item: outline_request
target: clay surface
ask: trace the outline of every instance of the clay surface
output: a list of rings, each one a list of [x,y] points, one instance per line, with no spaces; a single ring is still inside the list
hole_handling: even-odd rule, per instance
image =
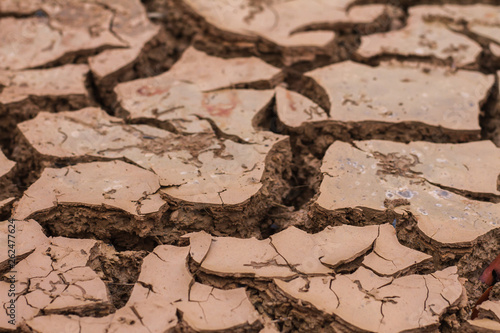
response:
[[[493,82],[493,77],[466,71],[459,71],[453,74],[444,68],[434,68],[426,70],[419,68],[413,68],[398,64],[384,64],[377,67],[371,67],[351,62],[345,62],[314,70],[307,74],[325,89],[330,101],[331,107],[329,111],[332,119],[343,121],[371,121],[400,122],[404,121],[423,122],[428,124],[452,129],[467,130],[479,130],[478,116],[481,103]],[[430,82],[439,86],[440,90],[429,89]]]
[[[484,22],[484,15],[486,7],[476,12],[474,7],[430,6],[417,6],[409,9],[407,24],[403,29],[369,36],[362,37],[361,45],[358,51],[362,57],[373,57],[387,54],[422,57],[429,57],[441,60],[451,59],[454,66],[463,66],[474,62],[481,50],[480,46],[474,41],[454,30],[453,21],[465,18],[458,16],[460,12],[464,14],[473,22]],[[483,17],[475,17],[474,12],[475,12]]]
[[[419,142],[406,144],[377,141],[354,142],[356,147],[346,143],[337,142],[332,145],[325,155],[322,170],[325,174],[316,205],[323,209],[332,211],[349,207],[378,210],[392,209],[398,212],[410,211],[418,221],[418,228],[428,237],[440,243],[463,243],[470,242],[489,231],[499,227],[499,206],[495,203],[471,200],[466,197],[465,191],[476,192],[497,192],[495,187],[481,187],[482,179],[475,181],[469,176],[477,162],[483,165],[482,159],[498,160],[498,149],[488,142],[471,143],[459,145],[441,145]],[[479,151],[488,148],[489,152],[473,159],[474,154],[460,155],[460,151]],[[494,171],[488,174],[483,172],[482,177],[490,177],[489,183],[494,183],[497,176]],[[457,169],[452,176],[448,176],[448,170]],[[418,167],[422,163],[433,167]],[[441,165],[446,165],[446,171],[442,170]],[[468,162],[472,169],[468,169]]]
[[[495,332],[500,330],[500,56],[500,7],[493,1],[410,1],[238,0],[216,1],[188,0],[68,0],[1,1],[0,9],[0,331],[21,333],[198,332]]]

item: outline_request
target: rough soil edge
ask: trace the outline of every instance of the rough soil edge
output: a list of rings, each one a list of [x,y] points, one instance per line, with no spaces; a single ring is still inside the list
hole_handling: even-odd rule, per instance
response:
[[[274,145],[266,160],[266,165],[262,180],[263,186],[253,197],[242,203],[234,205],[212,205],[187,202],[162,194],[167,203],[158,212],[139,216],[131,214],[120,209],[110,207],[72,203],[63,203],[51,208],[34,213],[28,218],[33,218],[41,224],[49,235],[84,238],[94,238],[110,243],[118,250],[144,250],[151,251],[158,244],[177,244],[181,235],[190,232],[204,230],[215,235],[228,235],[240,237],[248,237],[255,236],[260,238],[272,225],[261,222],[273,207],[282,206],[289,189],[291,154],[288,140],[284,140]]]
[[[271,228],[271,224],[263,221],[273,207],[283,207],[283,202],[290,189],[289,180],[291,176],[290,166],[291,162],[291,152],[288,138],[276,143],[266,157],[265,168],[261,181],[263,185],[257,193],[245,202],[234,205],[213,205],[192,203],[175,199],[165,194],[161,195],[170,207],[170,215],[169,222],[172,226],[169,237],[177,237],[189,232],[203,230],[215,236],[229,235],[237,237],[253,237],[262,238],[262,235],[267,233],[267,229]]]

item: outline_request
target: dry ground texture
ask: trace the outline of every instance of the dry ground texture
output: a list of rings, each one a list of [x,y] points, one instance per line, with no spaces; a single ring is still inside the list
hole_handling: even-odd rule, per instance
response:
[[[500,71],[500,1],[455,0],[143,0],[0,0],[0,221],[0,331],[44,333],[181,332],[500,332],[500,282],[500,215],[500,113],[498,76]]]

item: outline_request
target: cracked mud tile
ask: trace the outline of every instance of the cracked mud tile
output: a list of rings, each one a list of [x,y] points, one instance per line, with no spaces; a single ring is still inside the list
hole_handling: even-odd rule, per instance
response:
[[[430,183],[443,187],[447,187],[458,190],[468,191],[491,196],[492,202],[495,196],[500,195],[500,189],[497,184],[497,180],[500,173],[500,168],[496,162],[500,160],[500,150],[489,140],[458,144],[440,144],[421,142],[413,142],[408,144],[396,143],[390,143],[373,139],[372,141],[356,141],[355,145],[363,151],[371,153],[377,158],[381,159],[378,166],[381,170],[378,174],[393,174],[412,178],[419,177],[424,178]],[[398,161],[397,154],[408,157],[404,159]]]
[[[438,329],[440,317],[449,308],[460,302],[463,290],[456,273],[456,267],[450,267],[429,275],[411,275],[394,279],[380,277],[360,267],[354,274],[336,276],[336,278],[328,277],[309,277],[307,281],[301,278],[286,282],[278,279],[274,280],[277,286],[287,295],[295,299],[306,302],[322,311],[339,317],[350,330],[364,330],[374,332],[397,332],[409,330]]]
[[[288,188],[285,179],[291,153],[288,140],[274,141],[281,137],[269,132],[260,133],[255,129],[256,136],[261,135],[263,142],[248,144],[239,143],[229,139],[220,138],[214,134],[212,127],[202,120],[193,121],[202,131],[198,133],[177,134],[146,125],[126,125],[122,120],[108,116],[104,111],[92,107],[75,112],[63,113],[58,115],[42,114],[34,119],[19,125],[20,132],[18,150],[20,159],[37,161],[40,168],[82,162],[99,161],[112,159],[130,162],[149,170],[158,176],[160,190],[157,195],[144,198],[140,195],[132,200],[138,200],[139,215],[150,213],[153,219],[164,216],[163,211],[158,214],[158,199],[162,196],[172,208],[165,216],[173,223],[160,229],[169,228],[173,225],[181,231],[211,230],[216,229],[221,232],[234,234],[234,223],[226,220],[245,219],[238,231],[247,236],[258,235],[260,227],[256,222],[272,207],[282,200]],[[66,211],[58,207],[54,212],[39,212],[36,217],[45,224],[49,222],[55,226],[54,217],[62,218]],[[82,209],[94,219],[103,220],[96,212],[97,207],[91,208],[94,212],[89,212],[87,207],[71,208],[70,211]],[[120,223],[120,230],[143,230],[131,224]],[[161,236],[160,230],[144,226],[148,231],[138,233],[144,236],[150,232]],[[99,228],[99,233],[107,239],[112,235],[103,228]],[[99,196],[114,198],[111,188]],[[57,131],[46,132],[46,124],[51,124]],[[118,214],[128,220],[135,217],[127,217],[120,213],[107,212],[113,215]],[[217,217],[205,217],[212,212]],[[219,223],[213,224],[210,219],[216,219]],[[243,209],[246,218],[239,215]],[[111,198],[106,204],[114,205]],[[264,139],[269,135],[273,140]],[[108,227],[109,222],[102,221]],[[156,219],[153,224],[158,226]]]
[[[161,333],[173,328],[177,325],[178,321],[176,314],[176,307],[164,299],[158,298],[158,299],[135,303],[118,310],[115,314],[110,316],[112,319],[110,324],[105,333],[117,333],[127,331],[150,333]]]
[[[86,77],[89,71],[88,65],[67,65],[50,69],[13,71],[0,69],[0,140],[9,139],[17,123],[32,118],[40,111],[47,111],[72,110],[81,108],[92,104],[89,94],[85,86]]]
[[[159,26],[152,24],[149,20],[144,8],[139,0],[113,1],[106,0],[102,1],[92,0],[84,2],[73,0],[62,3],[52,0],[30,1],[30,5],[25,5],[15,1],[5,1],[2,5],[4,13],[9,12],[13,15],[21,15],[30,16],[53,27],[53,22],[61,22],[56,26],[61,36],[61,42],[54,40],[40,53],[51,51],[53,54],[58,48],[62,50],[51,58],[48,64],[32,65],[26,67],[34,67],[56,63],[80,62],[86,56],[101,98],[109,105],[113,87],[119,81],[129,79],[145,71],[152,71],[151,65],[155,66],[165,60],[166,55],[157,53],[166,50],[166,37]],[[74,15],[82,17],[82,21],[77,20],[72,24]],[[80,38],[82,35],[89,39],[90,44]],[[36,52],[41,52],[37,48],[32,46]],[[90,15],[90,22],[85,14]],[[61,51],[66,55],[61,58]],[[74,43],[73,38],[79,42]]]
[[[370,250],[378,234],[378,226],[355,227],[353,226],[340,226],[336,227],[328,227],[320,232],[313,234],[309,234],[301,230],[294,227],[290,227],[270,237],[273,246],[276,250],[286,261],[288,265],[298,272],[308,274],[325,274],[333,272],[335,267],[352,261]]]
[[[73,315],[49,315],[36,317],[27,321],[26,326],[33,332],[39,333],[60,332],[101,333],[135,332],[136,333],[162,333],[175,327],[177,323],[176,307],[162,299],[145,302],[138,302],[132,305],[117,310],[116,313],[103,317],[80,317]]]
[[[210,331],[227,330],[234,328],[258,325],[259,314],[250,302],[244,288],[240,288],[229,290],[225,290],[219,289],[198,283],[194,283],[190,290],[190,301],[178,303],[177,307],[182,313],[184,321],[196,331]]]
[[[133,64],[141,54],[146,44],[158,37],[160,30],[159,26],[152,24],[147,17],[146,12],[140,1],[136,0],[117,1],[107,0],[97,2],[104,8],[113,12],[112,32],[121,40],[126,44],[126,48],[112,49],[104,50],[97,55],[89,57],[89,64],[92,72],[98,82],[124,68]]]
[[[313,214],[342,215],[345,209],[356,211],[367,218],[377,220],[378,213],[380,219],[392,223],[395,216],[386,213],[392,211],[401,214],[405,211],[410,211],[418,222],[417,226],[424,235],[441,246],[464,246],[469,247],[476,238],[500,226],[500,207],[497,202],[498,196],[496,185],[498,173],[495,169],[498,163],[498,149],[489,141],[453,145],[416,142],[405,144],[382,141],[372,141],[354,142],[359,148],[337,141],[330,147],[325,155],[321,169],[325,176],[320,187],[320,194],[312,208]],[[489,172],[485,173],[482,168],[488,168]]]
[[[389,224],[380,225],[379,234],[373,246],[373,251],[364,258],[362,264],[380,275],[387,276],[401,275],[401,273],[406,271],[410,268],[416,266],[421,270],[424,268],[430,268],[433,266],[431,261],[432,257],[424,253],[411,249],[400,244],[397,238],[395,228]]]
[[[19,144],[19,150],[24,154],[34,154],[37,160],[44,160],[51,166],[59,160],[67,160],[83,162],[93,159],[127,159],[148,170],[152,170],[159,177],[160,185],[164,187],[162,192],[176,198],[193,202],[219,204],[235,204],[243,202],[257,193],[261,188],[266,158],[272,147],[272,142],[264,141],[264,144],[242,144],[229,140],[221,140],[216,137],[209,125],[201,134],[179,135],[146,125],[125,125],[121,119],[109,116],[102,110],[95,108],[87,108],[78,111],[70,112],[61,112],[57,114],[41,113],[35,119],[19,124],[24,142]],[[155,207],[147,208],[157,200],[142,200],[140,209],[142,214],[153,212]],[[46,131],[48,123],[58,131]],[[197,120],[194,122],[203,124],[203,121]],[[23,159],[31,160],[24,155]],[[110,198],[115,196],[109,192]]]
[[[459,67],[475,62],[481,51],[481,47],[471,39],[463,35],[453,31],[454,27],[450,24],[453,19],[454,12],[447,10],[448,5],[443,7],[433,6],[416,6],[408,9],[409,16],[407,20],[407,24],[403,29],[361,37],[361,44],[358,50],[358,54],[366,58],[389,55],[407,57],[431,57],[443,62],[451,60],[451,65]],[[489,15],[490,11],[479,10],[480,15],[477,19],[482,20]],[[471,9],[464,7],[463,11],[470,19]]]
[[[187,256],[189,252],[189,247],[179,247],[168,245],[156,246],[152,253],[145,257],[141,268],[141,272],[130,297],[128,304],[132,304],[153,297],[160,296],[170,302],[176,302],[180,300],[187,300],[189,297],[189,291],[194,281],[187,267]]]
[[[46,168],[39,179],[25,191],[23,197],[18,201],[13,213],[13,217],[19,219],[26,217],[33,217],[54,234],[59,235],[72,236],[92,234],[100,239],[115,240],[117,245],[132,247],[143,237],[150,234],[152,230],[158,227],[160,210],[165,203],[158,192],[160,185],[158,176],[149,171],[121,161],[110,161],[79,164],[61,169]],[[140,237],[129,238],[122,236],[123,232],[133,234]]]
[[[158,76],[119,84],[115,89],[120,107],[119,114],[136,121],[144,119],[153,119],[157,121],[175,121],[195,115],[199,117],[212,119],[224,132],[224,127],[237,126],[236,118],[241,117],[251,120],[257,112],[262,110],[266,105],[270,103],[274,93],[270,90],[232,89],[236,87],[271,88],[282,80],[281,70],[266,63],[256,57],[224,59],[210,56],[190,46],[170,70]],[[241,137],[245,134],[229,133]]]
[[[387,224],[380,226],[372,226],[358,227],[345,225],[336,227],[327,227],[322,231],[314,234],[310,234],[294,227],[290,227],[264,240],[235,238],[231,237],[213,237],[204,232],[193,233],[186,235],[190,240],[190,256],[199,264],[202,271],[211,274],[228,277],[240,277],[251,276],[261,278],[289,278],[300,274],[319,275],[334,273],[337,266],[351,262],[373,249],[364,259],[363,265],[382,275],[391,275],[400,274],[405,270],[414,265],[425,266],[431,257],[425,254],[405,247],[399,244],[392,226]]]
[[[63,6],[58,5],[56,1],[37,1],[38,7],[45,15],[23,18],[5,17],[0,20],[0,59],[1,67],[5,69],[17,70],[44,66],[59,61],[65,56],[74,57],[77,53],[94,52],[105,47],[124,47],[128,44],[116,36],[110,28],[113,22],[114,13],[97,3],[72,1]]]
[[[448,68],[440,67],[418,68],[419,65],[404,63],[390,62],[374,67],[348,61],[317,69],[305,74],[312,78],[326,90],[331,104],[330,116],[332,120],[349,121],[414,122],[456,130],[480,133],[479,117],[480,108],[494,82],[493,76],[467,71],[450,72]],[[437,85],[441,89],[431,89]]]
[[[68,332],[88,333],[106,333],[110,325],[111,316],[101,317],[79,317],[75,315],[66,315],[50,314],[52,315],[38,316],[26,321],[26,331],[34,333]],[[144,331],[136,331],[142,333],[151,333],[146,330]]]
[[[178,247],[167,245],[155,247],[154,252],[147,256],[144,260],[140,275],[127,305],[129,306],[137,302],[154,301],[170,302],[175,307],[182,312],[182,320],[197,331],[208,331],[227,330],[238,327],[252,326],[258,322],[259,316],[248,299],[244,287],[230,290],[222,290],[195,282],[188,269],[187,263],[190,247]]]
[[[347,10],[348,5],[353,1],[347,0],[333,2],[298,0],[290,1],[278,1],[267,4],[246,0],[239,0],[228,3],[219,3],[205,2],[201,0],[184,0],[183,2],[195,13],[219,30],[223,34],[235,34],[252,39],[262,38],[283,47],[307,46],[312,47],[324,47],[333,41],[336,34],[332,31],[300,31],[301,28],[317,23],[324,24],[347,23],[370,23],[384,13],[384,5],[355,6]]]
[[[440,20],[443,22],[449,22],[450,26],[460,31],[460,25],[464,25],[468,30],[478,35],[486,37],[500,44],[500,10],[498,6],[487,5],[483,4],[467,5],[458,5],[448,4],[441,6],[429,6],[415,7],[417,8],[421,8],[422,12],[425,11],[425,19],[429,21]],[[459,45],[454,45],[456,51],[462,47]]]
[[[7,107],[11,104],[18,106],[20,104],[27,101],[30,97],[47,98],[67,97],[78,98],[88,102],[88,92],[86,91],[84,82],[89,69],[87,65],[67,65],[50,69],[13,71],[7,70],[0,70],[0,85],[4,87],[0,92],[0,102],[3,107]]]
[[[201,269],[210,273],[225,276],[237,276],[241,277],[245,276],[268,277],[290,277],[298,274],[277,251],[273,245],[271,239],[259,240],[252,238],[245,239],[230,237],[213,237],[203,232],[185,235],[190,238],[191,256],[197,263],[201,265]]]
[[[468,327],[471,331],[482,332],[495,332],[500,330],[500,285],[495,284],[490,291],[489,295],[489,299],[480,304],[477,309],[478,311],[478,315],[476,319],[468,320]]]
[[[170,89],[182,83],[192,83],[197,90],[205,92],[229,88],[240,85],[257,85],[270,86],[280,81],[282,75],[280,69],[268,64],[256,57],[236,58],[225,59],[211,56],[192,47],[188,47],[184,52],[179,60],[167,72],[154,77],[136,80],[120,84],[115,88],[119,101],[125,104],[124,109],[129,112],[136,111],[141,107],[140,102],[168,99]],[[135,106],[134,110],[128,110],[127,106]]]
[[[121,209],[131,214],[138,215],[142,214],[137,202],[143,197],[153,200],[156,211],[165,203],[155,194],[160,186],[158,177],[151,172],[121,161],[112,161],[108,162],[96,162],[79,164],[61,169],[46,168],[39,179],[24,194],[14,211],[13,218],[22,219],[30,216],[38,211],[49,209],[60,204],[65,204],[107,206]]]
[[[20,242],[22,256],[28,255],[24,259],[19,261],[15,267],[17,316],[16,323],[18,327],[23,325],[25,321],[43,314],[71,313],[83,315],[96,314],[107,315],[113,307],[109,300],[108,292],[104,283],[92,269],[86,266],[92,248],[96,245],[97,241],[86,239],[71,239],[59,237],[51,238],[45,237],[41,231],[40,227],[35,221],[16,221],[16,225],[20,228],[20,236],[25,235],[27,238]],[[10,272],[3,274],[0,289],[5,292],[10,288]],[[7,322],[8,318],[4,310],[0,314],[0,327],[4,329],[12,328]],[[23,244],[26,240],[30,244]]]

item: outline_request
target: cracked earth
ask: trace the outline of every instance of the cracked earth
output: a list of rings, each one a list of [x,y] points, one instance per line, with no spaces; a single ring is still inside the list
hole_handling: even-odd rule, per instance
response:
[[[0,221],[0,332],[252,332],[500,332],[500,202],[500,4],[494,0],[472,1],[304,0],[144,0],[26,1],[0,0]],[[8,306],[15,303],[15,317]]]

